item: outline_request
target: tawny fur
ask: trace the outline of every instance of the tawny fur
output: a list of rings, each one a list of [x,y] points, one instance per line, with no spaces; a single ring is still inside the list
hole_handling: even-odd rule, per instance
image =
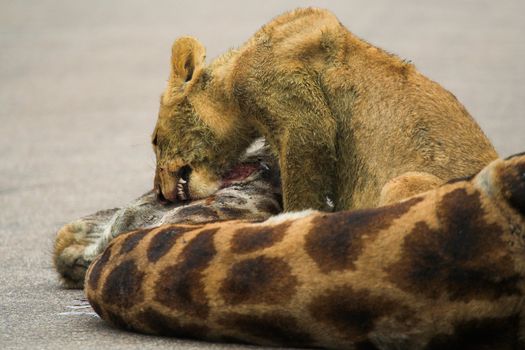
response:
[[[220,187],[222,176],[254,137],[265,136],[280,162],[284,207],[286,211],[310,208],[330,211],[378,206],[380,191],[388,181],[407,172],[424,172],[444,181],[474,173],[497,157],[495,150],[473,119],[452,94],[419,73],[412,65],[354,36],[328,11],[310,8],[296,10],[277,17],[262,28],[241,48],[229,51],[209,64],[205,65],[205,49],[196,39],[188,37],[178,39],[173,45],[170,80],[161,100],[158,122],[152,138],[157,158],[155,186],[160,196],[172,201],[181,200],[176,187],[183,168],[190,169],[188,195],[192,198],[206,197]],[[335,204],[334,209],[327,205],[327,197]]]
[[[437,177],[428,173],[418,172],[407,172],[387,182],[383,187],[380,193],[379,201],[379,205],[385,205],[394,203],[411,196],[428,191],[437,187],[445,182]]]
[[[328,213],[309,211],[279,215],[259,224],[237,221],[199,225],[168,225],[121,235],[91,264],[86,277],[86,294],[95,311],[104,319],[118,326],[142,332],[219,341],[239,341],[257,344],[355,349],[524,349],[525,240],[525,154],[504,160],[496,160],[471,179],[452,181],[440,187],[389,206],[363,210]]]

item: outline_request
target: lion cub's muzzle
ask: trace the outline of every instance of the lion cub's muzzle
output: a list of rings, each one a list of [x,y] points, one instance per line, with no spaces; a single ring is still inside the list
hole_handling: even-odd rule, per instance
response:
[[[157,171],[157,175],[155,181],[155,191],[158,201],[163,202],[176,202],[180,201],[183,202],[191,200],[189,185],[189,180],[192,169],[190,166],[186,165],[174,172],[172,172],[164,168],[161,168]]]

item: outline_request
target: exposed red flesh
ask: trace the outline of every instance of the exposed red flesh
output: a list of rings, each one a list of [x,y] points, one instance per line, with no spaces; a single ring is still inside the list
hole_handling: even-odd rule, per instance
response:
[[[221,188],[227,187],[233,183],[233,182],[240,181],[248,177],[255,172],[259,168],[259,164],[240,164],[231,169],[222,180]]]

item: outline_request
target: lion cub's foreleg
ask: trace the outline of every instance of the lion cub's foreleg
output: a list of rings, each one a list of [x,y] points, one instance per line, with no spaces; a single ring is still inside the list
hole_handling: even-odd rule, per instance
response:
[[[317,121],[316,125],[302,125],[296,128],[290,128],[283,136],[279,159],[280,163],[284,211],[297,211],[307,209],[315,209],[323,211],[332,211],[333,207],[329,203],[334,200],[335,195],[336,159],[334,140],[335,129],[330,125],[330,121]],[[326,124],[321,127],[317,127],[321,124]]]
[[[333,207],[328,203],[336,201],[335,179],[337,179],[337,154],[336,149],[337,123],[331,111],[317,82],[308,75],[282,75],[281,80],[273,82],[276,86],[264,88],[286,92],[281,94],[273,95],[261,102],[271,111],[279,111],[282,115],[272,114],[265,116],[267,122],[276,125],[272,128],[277,131],[277,135],[264,135],[278,153],[281,173],[281,180],[284,211],[298,211],[306,209],[314,209],[324,211],[332,211]],[[290,81],[295,83],[290,86]]]
[[[388,205],[417,194],[431,190],[438,187],[444,183],[443,180],[429,173],[423,172],[407,172],[388,181],[383,187],[380,194],[380,197],[378,206],[383,206]]]

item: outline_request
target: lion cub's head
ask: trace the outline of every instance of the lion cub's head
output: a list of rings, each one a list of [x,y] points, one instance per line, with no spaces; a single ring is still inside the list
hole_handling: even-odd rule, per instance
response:
[[[226,58],[208,67],[204,66],[205,56],[205,49],[195,38],[183,37],[175,41],[172,48],[171,72],[166,91],[162,95],[157,123],[152,136],[152,142],[157,161],[154,187],[159,198],[171,201],[183,201],[206,197],[220,188],[223,178],[253,138],[254,132],[239,122],[238,106],[231,97],[231,85],[228,80],[230,67]]]

